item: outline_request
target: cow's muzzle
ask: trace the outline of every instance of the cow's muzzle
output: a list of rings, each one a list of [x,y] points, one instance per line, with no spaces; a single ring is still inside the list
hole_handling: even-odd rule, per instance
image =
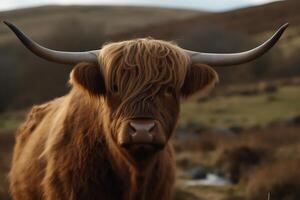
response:
[[[160,123],[156,120],[139,118],[140,119],[131,119],[127,121],[122,124],[121,132],[118,138],[118,143],[123,147],[129,150],[135,149],[136,151],[141,150],[156,149],[154,150],[162,149],[164,146],[166,142],[166,137],[162,127]]]

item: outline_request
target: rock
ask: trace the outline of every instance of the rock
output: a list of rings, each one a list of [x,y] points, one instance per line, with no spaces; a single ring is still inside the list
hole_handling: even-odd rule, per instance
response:
[[[176,134],[177,135],[179,139],[186,139],[195,138],[199,136],[199,133],[204,131],[207,130],[207,127],[200,123],[191,122],[187,122],[178,127]]]
[[[292,125],[300,125],[300,115],[296,116],[293,116],[286,119],[287,124]]]
[[[206,126],[201,123],[197,122],[198,123],[192,122],[188,122],[184,124],[179,128],[182,130],[186,130],[190,132],[200,132],[204,130],[206,130]]]
[[[238,125],[233,125],[229,127],[229,130],[234,133],[237,134],[241,133],[244,129],[242,126]]]
[[[199,166],[192,168],[188,173],[189,178],[192,179],[205,179],[209,171],[207,167],[199,165]]]
[[[216,127],[212,129],[212,132],[219,134],[226,135],[231,135],[235,133],[229,128],[225,127]]]
[[[178,130],[177,132],[176,130],[176,135],[179,140],[183,140],[194,139],[198,138],[198,135],[196,133],[187,131]]]

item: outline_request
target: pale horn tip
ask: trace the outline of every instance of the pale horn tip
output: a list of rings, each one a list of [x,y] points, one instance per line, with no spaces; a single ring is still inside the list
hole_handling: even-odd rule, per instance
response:
[[[287,28],[290,24],[288,22],[283,25],[282,24],[282,28]]]
[[[290,24],[289,23],[285,23],[285,24],[281,26],[279,30],[283,32],[288,28]]]

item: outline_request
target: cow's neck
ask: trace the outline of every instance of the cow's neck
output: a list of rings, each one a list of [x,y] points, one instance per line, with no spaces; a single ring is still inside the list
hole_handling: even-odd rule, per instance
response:
[[[149,175],[152,174],[155,169],[155,167],[158,163],[157,164],[157,159],[154,159],[149,165],[149,166],[143,169],[137,169],[139,168],[133,166],[123,158],[120,158],[120,155],[114,155],[118,152],[112,150],[112,151],[109,150],[111,156],[111,160],[113,168],[113,173],[118,174],[118,177],[121,177],[122,185],[124,186],[123,195],[123,199],[126,200],[145,200],[147,196],[152,191],[148,191],[149,188],[152,189],[152,187],[148,185],[151,181],[148,180],[151,178]]]

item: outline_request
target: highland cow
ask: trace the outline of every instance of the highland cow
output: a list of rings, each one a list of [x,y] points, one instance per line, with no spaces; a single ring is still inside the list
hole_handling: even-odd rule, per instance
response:
[[[56,99],[42,105],[33,107],[22,127],[18,130],[10,175],[10,189],[14,200],[32,200],[36,199],[57,200],[97,200],[168,200],[172,199],[175,177],[175,166],[173,149],[170,141],[178,119],[180,101],[197,93],[207,93],[215,84],[218,80],[218,75],[211,66],[219,66],[239,64],[252,60],[262,55],[274,45],[280,37],[287,25],[283,26],[270,40],[255,49],[245,52],[234,54],[217,54],[201,53],[185,50],[170,42],[148,38],[125,41],[107,44],[100,50],[84,52],[61,52],[48,49],[39,45],[33,41],[12,24],[5,22],[15,33],[27,48],[40,57],[56,62],[75,65],[70,75],[71,91],[65,96]]]

